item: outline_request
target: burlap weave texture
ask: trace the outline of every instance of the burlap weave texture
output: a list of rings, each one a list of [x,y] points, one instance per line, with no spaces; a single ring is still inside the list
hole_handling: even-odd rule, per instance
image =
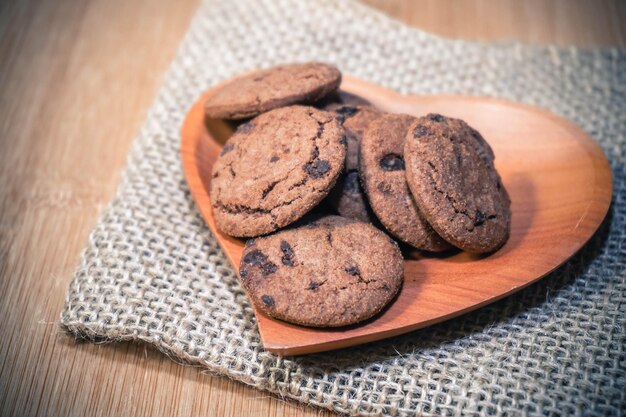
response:
[[[111,340],[136,340],[146,342],[172,355],[251,385],[293,399],[355,415],[621,415],[626,413],[626,160],[626,52],[613,49],[591,50],[530,47],[517,44],[482,44],[445,40],[405,27],[355,3],[343,1],[240,1],[206,1],[197,13],[131,152],[118,192],[93,231],[67,295],[67,303],[61,315],[62,325],[75,335]],[[610,160],[615,179],[612,209],[600,232],[571,261],[542,281],[500,302],[448,322],[399,337],[343,351],[283,359],[262,349],[251,306],[226,260],[195,207],[184,181],[179,153],[179,130],[186,111],[203,90],[237,73],[284,62],[322,60],[336,64],[344,72],[408,94],[453,93],[494,96],[534,104],[570,119],[599,141]]]

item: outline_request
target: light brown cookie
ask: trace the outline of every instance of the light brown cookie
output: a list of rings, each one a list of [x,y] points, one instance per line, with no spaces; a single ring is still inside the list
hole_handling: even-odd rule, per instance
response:
[[[336,67],[323,63],[312,62],[281,65],[240,76],[217,87],[205,103],[205,111],[208,117],[212,118],[233,119],[245,119],[273,109],[299,103],[311,103],[319,100],[337,89],[341,81],[341,73]]]
[[[308,225],[282,231],[269,236],[250,241],[244,251],[240,268],[241,281],[253,303],[270,316],[296,324],[319,327],[334,327],[352,324],[368,319],[377,313],[394,298],[402,283],[404,266],[402,256],[397,244],[381,231],[366,223],[337,216],[328,216]]]
[[[449,244],[437,234],[420,213],[408,187],[405,176],[403,155],[405,138],[410,125],[417,121],[414,117],[403,114],[385,114],[370,124],[361,141],[360,154],[360,175],[371,206],[377,217],[389,232],[404,242],[418,249],[436,252],[452,248]]]
[[[220,156],[213,167],[210,194],[214,217],[218,227],[227,234],[239,237],[252,237],[268,233],[285,226],[300,218],[327,196],[343,169],[346,151],[343,129],[332,113],[305,106],[292,106],[273,110],[263,114],[240,126],[224,147]]]
[[[421,212],[437,232],[450,243],[466,251],[477,253],[488,253],[496,250],[504,244],[509,236],[511,216],[509,197],[493,164],[494,153],[481,135],[461,120],[447,117],[437,114],[430,114],[420,118],[410,127],[405,140],[404,155],[406,166],[406,176],[410,189]]]

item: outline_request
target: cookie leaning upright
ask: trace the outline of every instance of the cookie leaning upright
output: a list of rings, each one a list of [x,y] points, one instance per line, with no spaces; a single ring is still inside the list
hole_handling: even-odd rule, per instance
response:
[[[436,252],[444,251],[452,247],[437,234],[420,213],[407,185],[403,155],[405,138],[410,126],[416,121],[415,117],[404,114],[384,114],[369,125],[364,134],[361,141],[359,164],[359,174],[372,209],[378,218],[388,231],[401,240],[418,249]]]
[[[293,323],[309,326],[330,327],[349,325],[368,319],[377,313],[394,298],[402,284],[404,267],[402,255],[396,243],[385,234],[371,225],[356,220],[335,216],[327,216],[305,226],[284,230],[268,236],[249,241],[243,253],[240,269],[241,281],[249,296],[256,306],[270,316]]]
[[[408,185],[421,212],[435,230],[447,241],[464,250],[476,253],[485,253],[495,251],[505,243],[509,235],[511,215],[509,197],[493,164],[494,156],[493,152],[482,136],[463,121],[434,114],[430,114],[420,118],[410,127],[405,140],[404,155]]]
[[[335,112],[337,118],[342,124],[346,132],[347,144],[347,150],[345,170],[345,174],[341,177],[329,196],[329,202],[337,211],[342,216],[368,222],[372,221],[368,202],[359,182],[358,163],[360,143],[365,130],[370,123],[380,117],[382,112],[370,105],[361,105],[355,106],[337,103],[329,103],[323,109]]]
[[[218,227],[227,234],[238,237],[252,237],[268,233],[285,226],[300,218],[327,196],[343,169],[346,150],[344,131],[332,113],[305,106],[290,106],[269,111],[240,126],[227,142],[213,168],[210,189],[210,195],[214,217]]]
[[[299,103],[312,103],[325,97],[336,90],[341,82],[341,73],[336,67],[322,63],[311,62],[280,65],[268,69],[255,71],[236,78],[221,85],[208,97],[205,103],[205,111],[208,117],[234,120],[249,118],[273,109]]]

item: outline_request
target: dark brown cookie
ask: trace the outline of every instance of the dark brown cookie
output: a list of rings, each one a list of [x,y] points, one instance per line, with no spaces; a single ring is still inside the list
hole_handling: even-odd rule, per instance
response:
[[[240,268],[240,276],[245,289],[255,305],[272,317],[302,325],[320,327],[332,327],[348,325],[368,319],[377,313],[392,300],[402,284],[404,266],[401,253],[396,243],[383,233],[369,224],[337,216],[328,216],[308,225],[282,231],[272,235],[250,241],[244,251]]]
[[[358,180],[358,157],[361,138],[367,126],[383,113],[371,106],[329,105],[326,109],[332,109],[337,115],[338,120],[342,121],[347,136],[347,150],[345,170],[345,174],[341,177],[329,196],[329,202],[337,211],[342,216],[367,222],[371,222],[371,212],[365,195]]]
[[[355,94],[347,92],[343,90],[339,89],[329,94],[323,99],[316,103],[316,107],[321,108],[325,110],[332,110],[334,107],[343,105],[356,106],[371,106],[371,103],[367,100]]]
[[[354,169],[346,172],[339,178],[336,185],[331,191],[327,200],[331,208],[344,217],[359,220],[365,222],[371,223],[373,214],[371,214],[371,210],[365,194],[362,189],[359,179],[359,175],[358,170]]]
[[[332,113],[305,106],[292,106],[273,110],[263,114],[240,126],[225,145],[220,156],[213,167],[210,194],[214,216],[217,226],[227,234],[239,237],[250,237],[265,234],[287,225],[301,217],[327,196],[343,169],[346,149],[343,129]]]
[[[256,71],[236,78],[219,86],[205,103],[206,115],[212,118],[233,119],[245,119],[273,109],[298,103],[311,103],[319,100],[337,89],[341,82],[341,73],[336,67],[322,63],[311,62],[304,63],[280,65],[269,69]]]
[[[405,175],[403,155],[405,138],[410,125],[416,121],[414,117],[402,114],[385,114],[370,124],[361,141],[360,154],[360,175],[371,206],[375,214],[388,231],[401,240],[421,250],[436,251],[442,251],[452,247],[437,234],[420,213],[408,187]]]
[[[498,249],[505,243],[509,235],[511,214],[509,197],[493,164],[493,152],[482,136],[463,121],[434,114],[430,114],[417,120],[410,128],[406,137],[404,152],[406,167],[406,176],[410,189],[421,212],[437,232],[450,243],[466,251],[477,253],[487,253]]]

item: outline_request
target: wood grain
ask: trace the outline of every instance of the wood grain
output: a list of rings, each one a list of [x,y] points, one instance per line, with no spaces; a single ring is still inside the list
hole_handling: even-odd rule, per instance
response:
[[[513,40],[534,43],[550,43],[562,46],[576,45],[582,47],[613,46],[626,47],[626,2],[618,0],[495,0],[418,0],[362,0],[362,2],[380,10],[389,16],[425,30],[450,38],[460,38],[470,40]]]
[[[197,0],[172,1],[158,0],[14,1],[0,2],[0,316],[0,415],[144,416],[148,415],[275,416],[334,415],[283,400],[224,378],[206,375],[199,369],[176,364],[164,356],[134,344],[102,345],[77,343],[59,332],[58,316],[69,281],[80,252],[102,206],[111,198],[129,149],[165,71],[197,5]],[[514,39],[584,46],[624,46],[625,3],[620,1],[545,1],[519,2],[511,0],[495,3],[487,0],[445,1],[375,1],[386,14],[442,35],[472,39]]]

